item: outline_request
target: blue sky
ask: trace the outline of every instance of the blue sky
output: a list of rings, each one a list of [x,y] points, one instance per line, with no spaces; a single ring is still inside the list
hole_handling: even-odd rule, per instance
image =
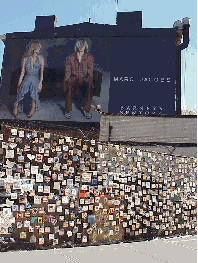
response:
[[[171,28],[175,20],[182,20],[183,17],[191,17],[190,38],[190,43],[186,51],[182,51],[182,107],[185,105],[192,109],[197,102],[197,1],[195,0],[186,1],[182,0],[178,1],[174,0],[158,1],[160,0],[142,0],[138,1],[124,0],[119,0],[117,5],[115,0],[30,0],[9,0],[5,1],[1,1],[0,10],[0,35],[12,32],[28,32],[34,30],[36,16],[49,15],[57,15],[57,26],[64,26],[70,24],[76,24],[86,22],[88,22],[90,17],[92,23],[107,24],[116,24],[116,15],[117,11],[122,12],[142,11],[142,26],[145,28]],[[4,45],[2,41],[0,41],[0,69],[1,71],[4,49]]]

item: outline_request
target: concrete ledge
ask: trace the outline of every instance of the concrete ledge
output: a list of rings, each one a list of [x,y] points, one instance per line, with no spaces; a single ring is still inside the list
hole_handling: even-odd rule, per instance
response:
[[[101,115],[100,131],[100,135],[99,137],[100,141],[109,141],[116,142],[114,141],[126,142],[126,141],[137,144],[141,145],[141,143],[156,143],[156,145],[165,144],[174,144],[176,145],[168,148],[165,146],[140,146],[145,149],[168,153],[172,152],[173,154],[180,155],[192,156],[196,157],[197,151],[197,147],[195,146],[197,142],[197,118],[193,116],[183,117],[169,117],[137,116],[125,116]],[[184,147],[178,147],[178,144],[193,144],[194,147],[188,147],[188,145]]]
[[[112,115],[105,116],[101,115],[100,134],[100,140],[107,141],[109,136],[111,141],[123,141],[146,142],[156,142],[179,143],[197,143],[197,118],[180,118],[168,117],[130,116],[110,116]],[[109,129],[108,125],[112,127],[110,135],[109,133]]]

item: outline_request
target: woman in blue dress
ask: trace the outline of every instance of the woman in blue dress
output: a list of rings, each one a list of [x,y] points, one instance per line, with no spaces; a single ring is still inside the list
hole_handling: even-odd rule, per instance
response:
[[[17,95],[14,106],[13,113],[13,115],[16,119],[18,115],[18,109],[19,101],[23,100],[24,99],[24,95],[28,93],[29,92],[32,99],[32,102],[30,111],[27,116],[30,118],[40,107],[39,94],[37,93],[41,92],[42,88],[43,75],[44,65],[44,58],[42,55],[38,55],[41,48],[41,44],[37,41],[34,41],[30,46],[26,56],[23,57],[22,62],[22,68],[17,88]],[[40,72],[40,78],[39,75],[39,70]]]

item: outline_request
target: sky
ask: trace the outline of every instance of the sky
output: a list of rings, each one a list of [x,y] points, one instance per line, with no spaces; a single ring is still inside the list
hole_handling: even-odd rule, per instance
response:
[[[33,0],[8,0],[0,2],[0,35],[15,32],[29,32],[34,30],[36,16],[41,16],[56,15],[57,19],[57,27],[87,22],[88,22],[90,17],[92,23],[116,25],[116,16],[117,12],[123,12],[142,11],[142,28],[171,28],[175,20],[182,20],[182,18],[187,17],[191,18],[190,27],[190,42],[188,48],[182,51],[182,85],[181,89],[182,93],[182,107],[188,107],[189,109],[193,109],[197,102],[197,1],[195,0],[186,1],[182,0],[168,0],[164,1],[154,0],[142,0],[138,1],[124,0],[116,0]],[[0,39],[0,71],[2,67],[4,48],[4,43]]]

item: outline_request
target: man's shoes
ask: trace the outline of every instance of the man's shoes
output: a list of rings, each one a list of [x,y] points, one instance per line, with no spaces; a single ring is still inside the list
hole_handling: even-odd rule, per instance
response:
[[[86,112],[83,108],[82,106],[81,108],[82,110],[86,119],[91,119],[92,117],[92,115],[88,112]]]
[[[71,112],[65,112],[65,117],[66,119],[70,119],[71,117]]]

